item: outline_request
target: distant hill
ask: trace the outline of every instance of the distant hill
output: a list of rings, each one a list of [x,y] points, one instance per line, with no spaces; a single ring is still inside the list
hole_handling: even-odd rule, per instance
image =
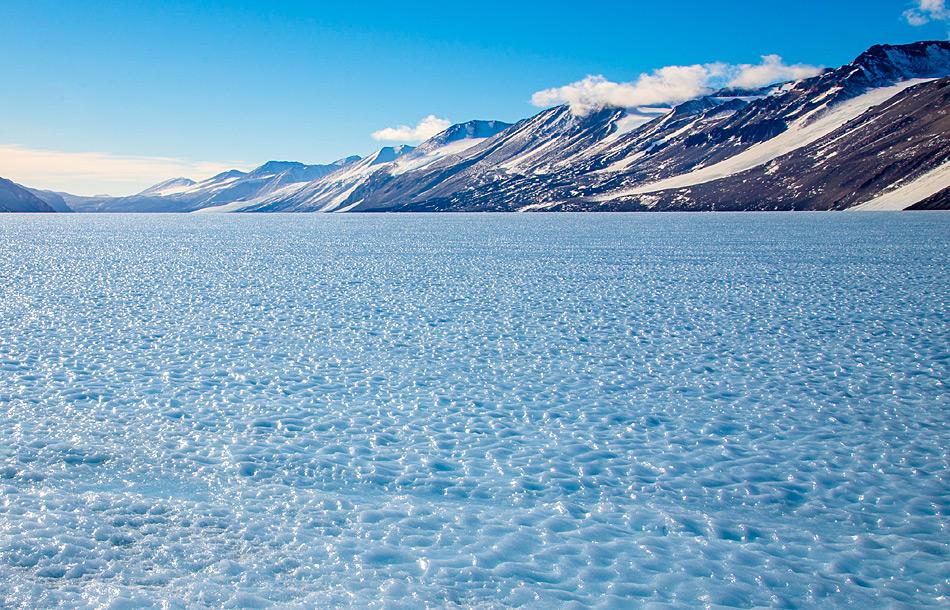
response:
[[[7,179],[0,178],[0,212],[45,212],[47,213],[55,211],[52,207],[27,189]]]

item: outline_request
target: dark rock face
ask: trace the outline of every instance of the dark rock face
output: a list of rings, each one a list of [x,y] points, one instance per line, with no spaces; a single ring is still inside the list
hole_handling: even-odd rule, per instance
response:
[[[950,186],[941,191],[915,204],[907,209],[912,210],[950,210]]]

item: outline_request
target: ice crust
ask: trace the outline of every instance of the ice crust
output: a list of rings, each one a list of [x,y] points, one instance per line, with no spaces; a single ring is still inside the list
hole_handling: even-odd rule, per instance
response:
[[[3,216],[0,232],[0,607],[486,607],[945,607],[950,593],[948,367],[950,363],[950,216],[938,213],[886,214],[250,216]]]

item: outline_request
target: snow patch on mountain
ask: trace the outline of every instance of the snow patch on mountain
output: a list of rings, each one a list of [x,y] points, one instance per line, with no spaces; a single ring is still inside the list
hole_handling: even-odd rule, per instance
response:
[[[195,181],[184,177],[179,177],[168,180],[155,185],[138,194],[142,196],[166,196],[186,192],[197,184]]]
[[[949,161],[913,180],[899,185],[867,201],[849,209],[853,211],[890,211],[903,210],[940,192],[950,186],[950,162]]]
[[[641,126],[671,113],[673,109],[668,107],[640,107],[629,111],[628,109],[627,114],[617,119],[614,123],[615,130],[603,140],[605,143],[613,141],[623,135],[631,132]]]
[[[440,160],[452,155],[457,155],[485,141],[488,138],[473,138],[453,141],[440,147],[427,151],[419,151],[418,154],[407,155],[396,161],[391,173],[397,175],[427,167]]]

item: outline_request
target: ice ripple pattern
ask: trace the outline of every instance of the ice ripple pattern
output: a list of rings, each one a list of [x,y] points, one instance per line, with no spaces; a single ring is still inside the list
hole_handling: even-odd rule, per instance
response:
[[[948,529],[950,215],[921,213],[896,215],[310,216],[4,216],[0,221],[0,606],[21,607],[753,607],[947,607],[950,588]]]

